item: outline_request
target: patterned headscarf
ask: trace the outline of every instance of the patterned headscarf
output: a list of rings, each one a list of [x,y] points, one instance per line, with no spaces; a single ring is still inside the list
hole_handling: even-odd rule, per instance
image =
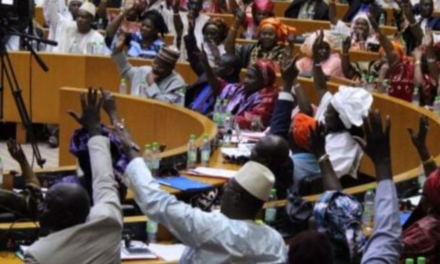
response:
[[[429,175],[424,184],[423,191],[426,196],[428,196],[429,200],[432,204],[432,207],[436,209],[438,211],[440,211],[440,169],[437,169]]]
[[[255,0],[252,6],[254,12],[273,12],[275,6],[273,2],[270,0]]]
[[[297,146],[305,150],[309,150],[309,136],[310,128],[315,131],[316,125],[316,120],[313,118],[305,114],[301,113],[298,113],[292,120],[292,131],[294,140]]]
[[[262,75],[263,80],[265,89],[266,88],[270,88],[274,86],[276,78],[276,75],[275,70],[276,66],[274,62],[270,60],[269,60],[260,59],[256,61],[254,65]]]
[[[313,56],[312,52],[312,48],[315,41],[316,40],[319,33],[320,32],[314,32],[307,38],[301,46],[300,49],[300,51],[308,57],[310,58]],[[334,41],[330,31],[326,30],[324,32],[324,37],[323,41],[327,43],[330,47],[330,51],[331,53],[334,49]]]
[[[338,191],[327,191],[321,195],[314,208],[314,216],[316,221],[318,232],[327,234],[330,240],[336,243],[346,245],[350,252],[350,258],[353,259],[357,258],[362,251],[365,243],[365,238],[362,232],[361,225],[362,211],[362,207],[358,200],[352,196],[344,194]]]
[[[283,24],[280,20],[276,18],[270,17],[271,18],[267,18],[262,21],[261,22],[258,28],[258,36],[260,35],[263,30],[267,27],[268,27],[272,28],[275,32],[277,37],[278,42],[280,42],[284,44],[287,40],[287,37],[291,34],[296,32],[296,28],[287,26]]]

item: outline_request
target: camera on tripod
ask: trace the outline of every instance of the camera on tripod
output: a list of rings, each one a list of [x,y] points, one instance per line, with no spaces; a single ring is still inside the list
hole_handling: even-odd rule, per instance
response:
[[[19,32],[23,32],[29,25],[33,19],[35,13],[35,9],[34,0],[0,0],[0,31],[6,34],[12,31]]]

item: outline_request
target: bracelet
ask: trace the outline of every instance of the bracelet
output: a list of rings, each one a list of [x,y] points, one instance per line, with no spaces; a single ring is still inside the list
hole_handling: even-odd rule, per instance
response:
[[[425,161],[422,162],[423,165],[426,165],[432,162],[436,162],[435,161],[433,157],[432,155],[430,158]]]
[[[329,155],[327,154],[322,155],[318,160],[318,163],[322,163],[321,162],[329,160]]]
[[[421,63],[421,61],[420,60],[416,60],[414,64],[416,65],[420,65]]]

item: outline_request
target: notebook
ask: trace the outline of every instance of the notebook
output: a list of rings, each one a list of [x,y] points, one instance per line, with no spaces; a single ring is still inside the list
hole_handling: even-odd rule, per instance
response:
[[[199,181],[189,179],[185,177],[179,176],[172,176],[170,177],[159,177],[155,179],[160,183],[160,184],[177,189],[181,190],[182,191],[197,191],[206,190],[212,188],[213,188],[213,186]]]

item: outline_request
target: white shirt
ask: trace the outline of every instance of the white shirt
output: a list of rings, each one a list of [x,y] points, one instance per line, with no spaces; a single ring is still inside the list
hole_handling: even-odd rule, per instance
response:
[[[56,36],[56,25],[52,25],[50,21],[50,15],[49,17],[50,12],[51,0],[44,0],[43,7],[43,13],[45,20],[46,24],[49,26],[49,30],[48,39],[50,40],[54,40],[55,42]],[[73,21],[74,20],[72,15],[69,11],[66,5],[64,0],[58,0],[58,9],[57,9],[60,15],[64,16],[65,18]],[[51,52],[55,47],[51,45],[47,45],[46,48],[46,52]]]
[[[54,40],[58,42],[58,46],[52,47],[52,52],[61,53],[68,53],[72,47],[75,41],[81,53],[86,54],[87,52],[87,47],[89,43],[100,43],[104,44],[103,53],[109,56],[110,51],[104,43],[104,37],[100,33],[95,30],[91,29],[88,33],[84,34],[80,33],[78,30],[76,21],[65,17],[59,12],[57,0],[50,0],[49,13],[51,28],[53,25],[55,32],[55,38]]]
[[[204,264],[216,264],[225,263],[243,264],[286,263],[286,250],[284,242],[280,234],[273,229],[265,225],[258,225],[252,221],[234,220],[228,218],[219,212],[208,213],[177,200],[176,197],[161,190],[159,184],[153,179],[142,158],[136,158],[130,162],[126,170],[136,202],[144,213],[151,219],[163,225],[174,235],[187,246],[185,251],[179,263]]]
[[[363,153],[361,148],[353,138],[349,132],[345,131],[344,132],[330,133],[326,136],[326,150],[336,175],[340,178],[345,175],[349,175],[357,179],[357,173]],[[321,100],[315,115],[317,121],[325,123],[325,113],[333,97],[331,93],[327,91],[324,95]]]

